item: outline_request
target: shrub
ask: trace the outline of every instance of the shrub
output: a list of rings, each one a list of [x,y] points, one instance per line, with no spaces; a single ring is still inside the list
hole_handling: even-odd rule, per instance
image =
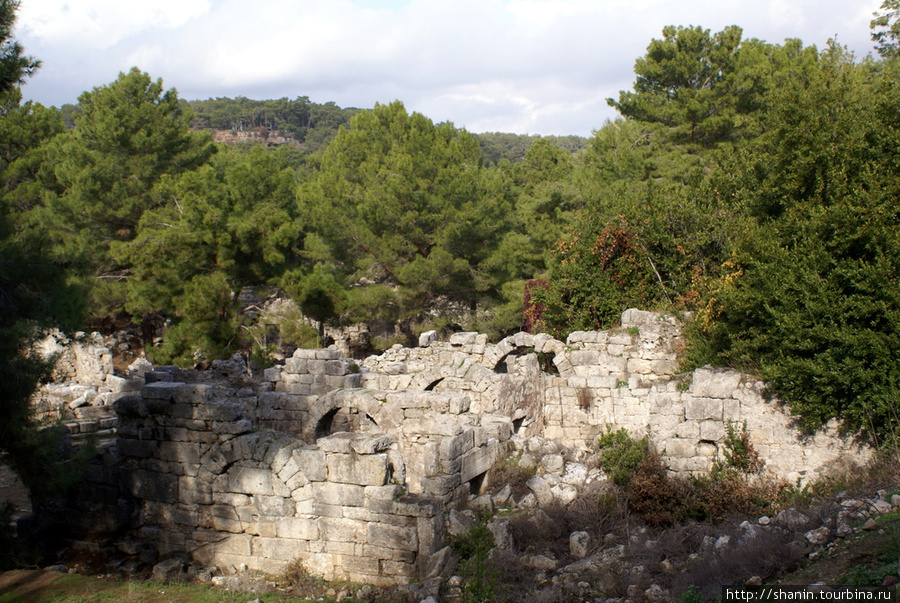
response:
[[[315,593],[324,583],[324,581],[312,575],[307,569],[302,559],[296,558],[286,566],[282,572],[278,577],[278,583],[282,586],[291,588],[300,593]]]
[[[521,496],[529,492],[527,482],[535,473],[534,469],[529,469],[519,464],[518,460],[507,457],[497,462],[490,471],[490,483],[497,486],[498,489],[508,484],[514,496]]]
[[[668,476],[658,455],[649,453],[636,469],[630,481],[628,504],[630,510],[639,516],[645,523],[655,526],[671,525],[693,519],[702,520],[705,515],[704,505],[698,498],[695,490],[689,482],[684,479]]]
[[[724,447],[725,465],[744,473],[758,473],[763,470],[764,463],[750,440],[746,420],[738,432],[734,422],[728,421],[726,425],[726,434],[724,440]]]
[[[639,440],[632,438],[624,427],[614,432],[610,430],[597,441],[600,448],[600,466],[608,475],[611,481],[623,489],[627,489],[635,471],[648,455],[648,441],[646,437]]]
[[[731,468],[712,471],[709,475],[694,479],[694,487],[698,490],[707,518],[713,521],[721,521],[733,516],[755,516],[772,513],[780,506],[781,492],[788,487],[787,482],[761,478],[752,478],[742,474]]]
[[[693,585],[681,593],[678,598],[678,603],[703,603],[704,599],[702,591]]]
[[[450,544],[451,548],[460,558],[459,570],[463,580],[460,602],[465,603],[479,603],[492,601],[497,587],[499,572],[489,560],[489,553],[494,545],[493,536],[486,524],[486,520],[483,518],[465,533],[453,538]]]

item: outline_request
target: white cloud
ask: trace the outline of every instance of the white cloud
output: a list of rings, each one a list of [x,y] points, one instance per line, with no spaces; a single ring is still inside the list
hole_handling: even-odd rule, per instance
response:
[[[768,11],[771,22],[775,25],[780,27],[791,24],[801,28],[805,22],[803,12],[799,6],[790,0],[770,0],[768,7]]]
[[[731,23],[743,26],[746,36],[777,42],[791,36],[821,47],[833,35],[863,56],[870,49],[868,21],[881,0],[865,0],[866,10],[843,0],[769,0],[765,5],[738,0],[699,0],[677,3],[666,0],[261,0],[252,3],[236,0],[23,0],[16,35],[45,67],[25,88],[25,96],[50,104],[73,102],[80,92],[109,82],[135,64],[188,98],[242,95],[255,98],[308,95],[317,102],[334,101],[344,106],[368,107],[397,99],[437,121],[452,121],[473,131],[508,130],[537,133],[589,133],[614,114],[603,100],[632,85],[634,63],[665,25],[701,25],[716,32]]]
[[[27,0],[21,4],[18,16],[19,26],[25,34],[38,39],[60,44],[74,44],[85,47],[102,48],[108,47],[151,27],[173,28],[182,26],[191,20],[200,16],[210,9],[210,0],[156,0],[152,2],[112,0]]]

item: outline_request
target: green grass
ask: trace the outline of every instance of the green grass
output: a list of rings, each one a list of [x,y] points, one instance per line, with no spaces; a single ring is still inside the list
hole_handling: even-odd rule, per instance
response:
[[[245,603],[249,600],[258,599],[263,603],[299,603],[317,600],[326,601],[330,599],[308,599],[277,592],[261,594],[221,590],[209,585],[174,583],[165,585],[149,581],[129,581],[118,578],[107,578],[70,574],[61,577],[53,582],[25,592],[20,590],[0,594],[0,603],[99,603],[109,601],[128,603]]]

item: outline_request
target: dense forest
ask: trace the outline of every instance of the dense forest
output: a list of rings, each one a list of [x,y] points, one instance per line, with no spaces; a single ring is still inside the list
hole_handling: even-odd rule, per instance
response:
[[[821,49],[791,39],[779,44],[744,37],[741,28],[666,27],[635,63],[635,86],[609,101],[622,117],[600,125],[590,139],[475,134],[406,110],[400,101],[361,111],[297,100],[214,99],[187,103],[137,67],[109,84],[81,94],[77,106],[62,110],[22,101],[19,87],[39,65],[9,39],[16,3],[4,3],[0,111],[0,335],[3,443],[7,450],[37,445],[9,429],[28,423],[23,403],[43,367],[19,353],[41,325],[121,324],[166,325],[149,354],[155,361],[188,365],[254,348],[237,295],[241,290],[276,288],[295,300],[307,317],[336,324],[364,321],[395,325],[410,337],[427,328],[451,327],[486,331],[497,337],[525,327],[556,333],[611,327],[628,306],[692,313],[684,368],[710,363],[736,367],[762,376],[810,429],[834,417],[883,440],[893,437],[900,380],[900,169],[900,71],[897,0],[887,0],[871,27],[879,56],[859,58],[834,42]],[[305,148],[215,145],[207,128],[284,129]]]

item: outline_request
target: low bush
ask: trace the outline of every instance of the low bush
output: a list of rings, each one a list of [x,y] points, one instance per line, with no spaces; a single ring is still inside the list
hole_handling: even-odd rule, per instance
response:
[[[762,470],[762,462],[751,442],[745,426],[739,429],[730,423],[726,429],[724,459],[716,462],[709,474],[688,479],[673,476],[668,473],[658,455],[650,451],[646,437],[638,440],[631,437],[625,429],[607,433],[600,439],[601,451],[601,467],[608,473],[610,480],[627,492],[628,509],[649,526],[669,526],[690,521],[720,521],[739,515],[751,516],[772,513],[784,502],[783,492],[789,487],[786,482],[754,475]]]
[[[489,558],[490,551],[494,546],[494,538],[487,526],[484,517],[465,533],[455,537],[451,541],[450,546],[460,559],[459,566],[459,571],[463,580],[460,598],[460,603],[479,603],[493,601],[498,584],[499,572]]]
[[[702,520],[706,515],[704,506],[691,482],[680,478],[669,476],[658,455],[649,453],[635,470],[630,482],[628,493],[628,508],[650,526],[672,525],[690,520]]]
[[[772,514],[784,505],[781,493],[789,486],[786,481],[768,478],[748,476],[731,469],[725,469],[694,479],[694,485],[702,502],[705,518],[710,521],[720,521],[739,516],[756,516]]]
[[[644,461],[649,451],[648,441],[646,437],[639,440],[632,438],[625,427],[615,431],[608,431],[598,439],[598,444],[600,451],[600,466],[607,474],[611,481],[623,489],[627,489],[634,473],[638,466]]]
[[[527,468],[520,465],[517,459],[506,457],[497,462],[492,468],[490,474],[490,481],[495,494],[504,485],[509,485],[514,496],[520,497],[526,494],[530,491],[526,484],[529,479],[535,475],[535,470],[532,468]]]
[[[324,581],[310,574],[305,565],[302,559],[297,558],[288,564],[278,577],[278,583],[284,587],[289,587],[299,592],[306,593],[316,592],[324,583]]]
[[[752,444],[748,430],[746,421],[744,421],[740,430],[737,429],[734,422],[728,421],[725,426],[726,430],[724,441],[724,463],[717,463],[719,467],[729,467],[746,474],[755,474],[761,472],[764,466],[764,462]]]

